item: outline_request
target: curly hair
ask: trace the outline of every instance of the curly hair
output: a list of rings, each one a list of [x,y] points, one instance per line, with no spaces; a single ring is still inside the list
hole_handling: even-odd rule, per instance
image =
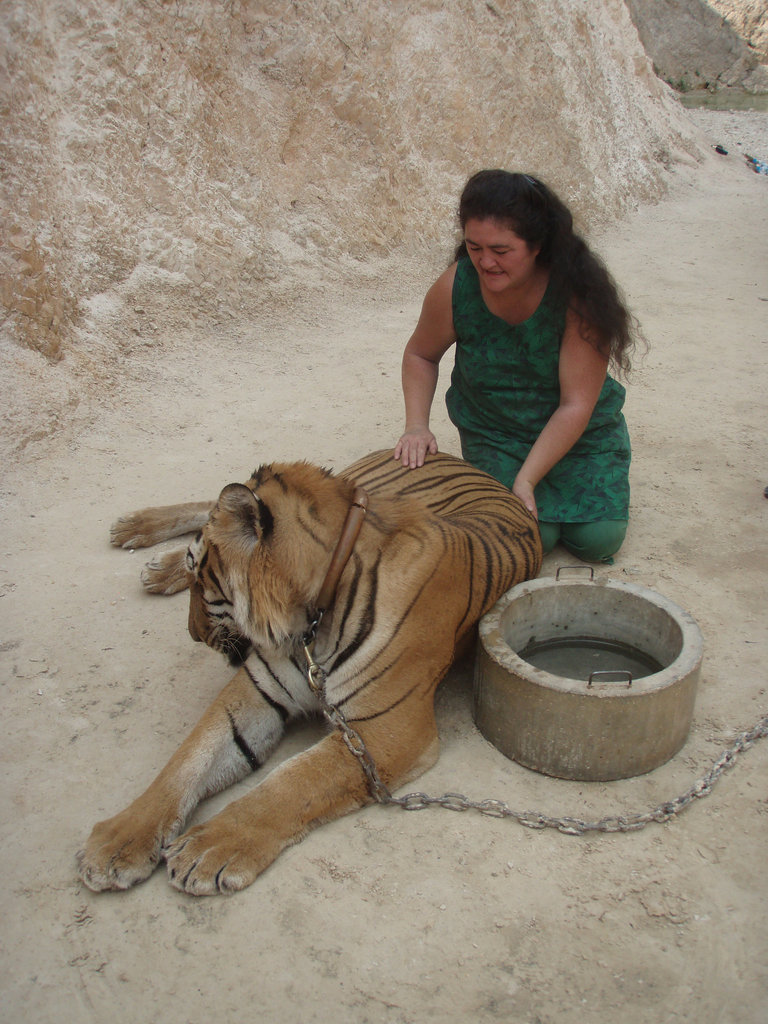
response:
[[[496,169],[477,172],[466,183],[460,199],[458,215],[462,231],[469,220],[495,220],[509,227],[532,248],[539,248],[536,262],[549,270],[551,285],[578,314],[582,320],[583,335],[603,353],[620,373],[627,375],[631,368],[631,355],[640,336],[637,322],[627,308],[617,285],[602,261],[574,230],[572,213],[549,187],[533,176]],[[467,255],[466,243],[462,242],[456,251],[455,258]]]

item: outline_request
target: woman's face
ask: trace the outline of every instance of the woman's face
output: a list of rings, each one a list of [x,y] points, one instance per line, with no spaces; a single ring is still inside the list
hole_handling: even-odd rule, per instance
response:
[[[464,237],[470,259],[478,273],[482,286],[491,292],[498,293],[510,288],[524,288],[536,271],[536,257],[541,249],[532,248],[509,227],[502,222],[491,219],[470,219],[465,224]]]

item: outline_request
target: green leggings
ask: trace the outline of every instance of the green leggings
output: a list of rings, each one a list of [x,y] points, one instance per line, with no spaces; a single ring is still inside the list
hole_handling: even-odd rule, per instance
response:
[[[628,520],[606,520],[589,523],[567,523],[539,522],[544,554],[550,552],[558,541],[568,550],[582,560],[589,562],[600,562],[613,565],[612,556],[620,547],[624,540],[628,524]]]

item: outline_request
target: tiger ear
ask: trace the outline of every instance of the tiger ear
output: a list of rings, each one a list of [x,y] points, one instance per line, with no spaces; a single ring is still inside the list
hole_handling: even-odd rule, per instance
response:
[[[217,505],[218,509],[232,517],[231,529],[236,532],[237,539],[251,547],[271,531],[272,518],[268,508],[249,488],[242,484],[235,483],[226,486],[221,492]]]

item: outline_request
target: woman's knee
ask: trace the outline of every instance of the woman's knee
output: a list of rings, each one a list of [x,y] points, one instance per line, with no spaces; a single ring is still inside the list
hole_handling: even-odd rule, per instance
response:
[[[539,521],[539,527],[542,543],[543,553],[548,554],[554,547],[560,538],[561,530],[560,523],[544,522]]]
[[[598,522],[561,524],[559,541],[570,551],[582,560],[589,562],[601,562],[611,564],[613,555],[619,550],[625,538],[628,524],[628,520],[606,520]]]

